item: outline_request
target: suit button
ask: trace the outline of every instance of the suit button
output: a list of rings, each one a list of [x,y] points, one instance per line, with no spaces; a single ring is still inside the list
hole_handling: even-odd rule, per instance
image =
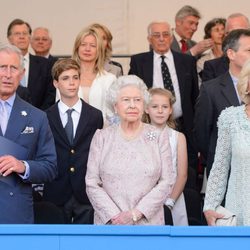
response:
[[[70,150],[71,154],[74,154],[76,152],[74,151],[76,150],[72,149]]]
[[[70,169],[71,172],[74,172],[75,170],[74,166],[73,168],[72,166]]]
[[[13,192],[8,193],[11,195],[9,196],[13,196],[14,195]]]

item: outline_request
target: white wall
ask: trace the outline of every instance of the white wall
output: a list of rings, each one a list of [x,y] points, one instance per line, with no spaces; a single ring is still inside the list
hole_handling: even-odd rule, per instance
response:
[[[174,25],[174,17],[176,12],[184,5],[188,4],[199,9],[202,15],[198,30],[193,38],[196,40],[202,39],[204,26],[207,21],[214,17],[227,17],[230,13],[239,12],[249,15],[250,3],[246,0],[229,0],[225,1],[219,0],[211,0],[207,1],[201,0],[192,0],[188,1],[182,0],[103,0],[73,0],[69,1],[61,0],[44,0],[40,1],[22,0],[10,0],[1,2],[1,12],[0,37],[1,42],[6,42],[6,32],[8,24],[15,18],[20,18],[30,23],[33,28],[40,26],[48,27],[53,35],[53,43],[52,54],[59,55],[71,55],[73,44],[76,36],[79,31],[90,23],[97,22],[103,23],[112,31],[114,38],[113,42],[114,54],[133,54],[148,50],[147,35],[146,30],[149,23],[154,20],[166,20],[172,25]]]

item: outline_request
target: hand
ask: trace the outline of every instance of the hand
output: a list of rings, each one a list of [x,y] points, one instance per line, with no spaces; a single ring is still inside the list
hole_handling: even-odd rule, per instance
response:
[[[112,218],[111,217],[111,221],[112,225],[133,225],[133,222],[132,215],[131,211],[126,211],[122,212]]]
[[[19,174],[23,174],[25,171],[25,166],[22,162],[18,160],[14,157],[10,155],[8,155],[0,157],[0,174],[4,176],[7,176],[14,172],[18,173]]]
[[[207,39],[203,40],[199,42],[190,49],[191,54],[194,56],[201,54],[205,51],[213,47],[214,43],[213,43],[212,39]]]
[[[215,224],[216,220],[224,217],[224,215],[216,212],[217,211],[211,210],[206,210],[208,211],[204,211],[204,214],[207,221],[208,225],[213,226],[217,225]]]

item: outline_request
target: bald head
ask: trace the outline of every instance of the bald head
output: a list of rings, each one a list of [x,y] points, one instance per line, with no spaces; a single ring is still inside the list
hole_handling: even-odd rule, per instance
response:
[[[52,45],[52,40],[48,29],[43,27],[38,27],[33,31],[31,39],[31,46],[33,49],[36,55],[42,56],[45,57],[48,55]]]
[[[249,29],[250,27],[249,19],[244,15],[240,13],[233,13],[235,14],[231,14],[227,19],[225,29],[226,34],[227,34],[233,30],[240,29]]]

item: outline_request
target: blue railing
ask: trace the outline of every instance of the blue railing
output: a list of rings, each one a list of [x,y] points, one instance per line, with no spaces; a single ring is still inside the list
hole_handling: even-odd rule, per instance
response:
[[[192,249],[207,250],[222,250],[224,249],[229,250],[233,249],[235,250],[250,249],[250,227],[208,227],[202,226],[182,227],[160,226],[99,226],[77,225],[0,225],[0,249],[3,250],[79,250],[138,250],[161,250],[166,249],[175,250],[179,249],[184,250]]]

